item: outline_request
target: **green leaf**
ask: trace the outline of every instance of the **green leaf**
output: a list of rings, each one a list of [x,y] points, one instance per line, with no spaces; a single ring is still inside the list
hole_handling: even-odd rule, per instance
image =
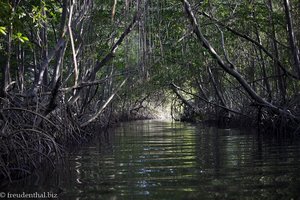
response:
[[[6,35],[6,27],[0,26],[0,33],[4,35]]]
[[[25,41],[29,41],[28,37],[24,36],[21,38]]]
[[[23,43],[30,40],[27,38],[29,37],[23,36],[23,34],[19,32],[17,33],[14,35],[13,34],[13,39],[18,40]]]

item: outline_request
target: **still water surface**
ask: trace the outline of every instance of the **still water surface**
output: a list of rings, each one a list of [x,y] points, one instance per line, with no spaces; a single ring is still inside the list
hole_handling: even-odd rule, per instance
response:
[[[90,199],[106,199],[110,200],[131,199],[169,199],[173,200],[180,199],[295,199],[300,199],[300,141],[295,139],[275,140],[259,136],[253,132],[237,130],[211,128],[180,123],[150,120],[125,123],[107,133],[100,135],[88,144],[68,155],[65,162],[66,168],[58,168],[57,171],[38,173],[30,177],[24,182],[9,187],[10,191],[40,192],[49,191],[58,193],[59,199],[72,199],[77,200]]]

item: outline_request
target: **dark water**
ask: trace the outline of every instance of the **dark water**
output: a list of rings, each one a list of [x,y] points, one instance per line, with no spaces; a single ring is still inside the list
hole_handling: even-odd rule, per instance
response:
[[[177,123],[154,121],[140,121],[136,122],[125,123],[105,134],[101,135],[79,150],[70,154],[65,163],[67,169],[59,168],[57,170],[37,173],[26,180],[17,184],[12,184],[5,191],[18,192],[52,192],[58,194],[59,199],[107,199],[111,200],[128,199],[169,199],[173,200],[180,199],[300,199],[300,142],[295,139],[282,139],[280,143],[278,140],[262,137],[248,131],[226,130]]]

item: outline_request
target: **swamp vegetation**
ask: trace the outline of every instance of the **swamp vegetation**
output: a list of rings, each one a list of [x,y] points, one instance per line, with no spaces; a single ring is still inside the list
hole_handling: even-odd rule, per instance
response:
[[[168,112],[173,119],[198,122],[203,121],[216,121],[223,126],[232,126],[239,124],[246,126],[259,126],[261,130],[268,130],[267,134],[282,135],[295,135],[299,132],[300,112],[300,56],[299,52],[300,38],[300,13],[300,1],[276,0],[243,1],[235,0],[226,1],[208,0],[201,1],[191,0],[25,0],[0,0],[0,63],[1,67],[0,116],[0,180],[14,180],[28,174],[42,162],[47,160],[54,165],[66,146],[82,142],[90,137],[96,128],[127,120],[166,117]]]

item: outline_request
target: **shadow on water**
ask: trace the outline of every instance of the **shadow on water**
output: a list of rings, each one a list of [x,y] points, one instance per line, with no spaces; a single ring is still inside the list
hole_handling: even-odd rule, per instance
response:
[[[58,194],[59,199],[145,199],[291,199],[298,199],[300,195],[300,140],[290,140],[278,141],[260,136],[252,132],[190,125],[186,123],[157,121],[149,121],[139,121],[121,124],[120,126],[105,133],[100,134],[93,140],[81,148],[71,152],[66,156],[64,166],[56,169],[40,171],[20,182],[9,185],[4,190],[13,193],[53,192]]]

